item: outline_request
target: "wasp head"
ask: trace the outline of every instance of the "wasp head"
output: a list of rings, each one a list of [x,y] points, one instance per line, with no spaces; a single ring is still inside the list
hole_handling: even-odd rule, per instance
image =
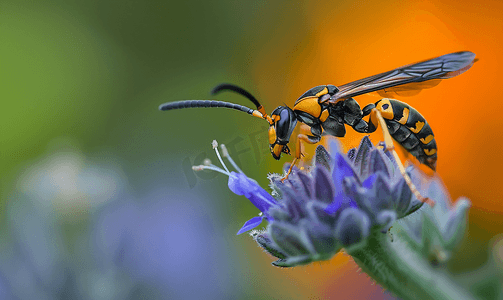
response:
[[[269,129],[269,136],[270,150],[272,155],[276,160],[280,159],[282,153],[290,154],[290,150],[288,146],[289,139],[296,125],[297,121],[295,114],[293,110],[286,106],[279,106],[272,112],[271,116],[272,122]]]

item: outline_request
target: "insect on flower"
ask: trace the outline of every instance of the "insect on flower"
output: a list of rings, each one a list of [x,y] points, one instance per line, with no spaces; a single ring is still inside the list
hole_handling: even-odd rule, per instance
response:
[[[394,99],[384,98],[361,109],[359,105],[352,97],[376,91],[381,95],[391,92],[411,92],[435,86],[443,79],[452,78],[468,70],[476,60],[474,52],[464,51],[449,54],[402,67],[362,79],[337,87],[333,85],[323,85],[312,88],[297,99],[292,109],[287,106],[278,106],[269,116],[256,98],[240,87],[230,84],[221,84],[213,89],[212,95],[224,90],[234,91],[246,97],[256,106],[256,110],[233,103],[211,100],[188,100],[165,103],[159,106],[159,110],[168,110],[197,107],[223,107],[242,111],[265,120],[269,123],[269,136],[270,152],[275,159],[279,160],[282,153],[290,154],[288,143],[298,121],[310,127],[312,135],[298,134],[295,157],[283,180],[287,179],[295,164],[302,156],[302,141],[312,144],[320,142],[322,133],[338,137],[346,136],[345,125],[350,125],[356,132],[369,133],[376,131],[379,125],[383,132],[387,151],[390,151],[398,162],[400,172],[405,179],[411,190],[419,200],[433,205],[433,201],[422,196],[409,178],[394,149],[393,138],[422,163],[435,170],[437,158],[437,147],[432,130],[424,117],[416,110],[407,104]],[[363,120],[368,115],[369,121]]]

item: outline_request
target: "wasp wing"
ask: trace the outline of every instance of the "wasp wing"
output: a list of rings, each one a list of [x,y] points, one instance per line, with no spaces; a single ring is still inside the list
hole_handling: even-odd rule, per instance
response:
[[[371,93],[375,93],[382,97],[388,98],[393,97],[403,97],[414,96],[420,93],[421,90],[431,88],[438,85],[443,79],[433,79],[421,82],[415,82],[396,86],[389,88],[387,88],[373,92]]]
[[[395,90],[413,91],[431,87],[437,85],[441,79],[451,78],[464,72],[470,68],[476,60],[474,52],[464,51],[444,55],[439,57],[409,65],[404,66],[390,71],[372,76],[349,83],[338,87],[339,91],[330,98],[329,103],[335,103],[340,99],[344,99],[372,92],[386,89],[398,86],[402,87]],[[436,79],[430,84],[421,82]]]

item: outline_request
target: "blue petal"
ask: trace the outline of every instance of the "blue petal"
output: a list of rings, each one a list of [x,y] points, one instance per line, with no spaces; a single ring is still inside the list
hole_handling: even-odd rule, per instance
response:
[[[333,202],[335,194],[333,184],[331,181],[331,177],[328,173],[325,168],[319,167],[315,169],[314,176],[314,190],[315,198],[319,201],[329,204]]]
[[[271,206],[277,205],[277,201],[266,191],[262,188],[253,180],[249,178],[245,175],[241,173],[231,172],[229,177],[228,186],[231,191],[238,195],[243,195],[251,201],[258,209],[264,213],[268,211]]]
[[[375,182],[377,178],[377,174],[372,174],[366,179],[365,180],[362,184],[363,187],[367,189],[371,189]]]
[[[337,139],[330,139],[329,142],[329,154],[330,152],[333,156],[334,153],[342,153],[342,146],[341,142]]]
[[[334,202],[326,207],[324,211],[330,215],[335,213],[341,207],[341,203],[338,201],[334,201]]]
[[[255,228],[256,227],[262,222],[263,218],[264,217],[259,216],[257,217],[255,217],[247,221],[237,233],[237,235],[241,234]]]
[[[356,207],[356,204],[346,195],[344,187],[344,182],[346,179],[350,179],[360,184],[360,179],[356,174],[351,164],[348,160],[340,151],[337,147],[337,144],[334,145],[331,145],[331,149],[336,148],[336,151],[332,153],[335,166],[334,166],[332,175],[332,179],[335,191],[333,200],[331,204],[326,207],[325,211],[329,214],[333,214],[343,206],[348,206]]]
[[[337,152],[335,155],[335,163],[334,176],[341,176],[342,178],[347,177],[355,177],[355,174],[350,164],[347,160],[345,156],[340,153]]]

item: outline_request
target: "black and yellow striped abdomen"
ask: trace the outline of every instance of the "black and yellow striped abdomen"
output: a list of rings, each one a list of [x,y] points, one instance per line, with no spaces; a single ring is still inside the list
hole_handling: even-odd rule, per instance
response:
[[[405,103],[392,99],[384,98],[375,103],[376,109],[380,111],[387,125],[390,135],[411,154],[418,159],[420,163],[424,164],[434,170],[436,169],[437,153],[437,146],[431,128],[423,116],[416,110]]]

